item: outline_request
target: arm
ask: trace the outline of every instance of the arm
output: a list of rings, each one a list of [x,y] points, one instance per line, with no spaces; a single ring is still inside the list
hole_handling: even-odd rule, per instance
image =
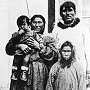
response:
[[[53,87],[53,83],[52,82],[54,79],[52,73],[50,73],[49,76],[49,78],[47,82],[46,90],[54,90]]]
[[[32,49],[25,44],[17,44],[17,48],[20,48],[23,52],[23,54],[27,55],[31,50]]]
[[[14,55],[16,48],[17,43],[18,44],[21,37],[21,35],[17,33],[14,33],[12,36],[12,37],[7,44],[5,49],[7,54],[10,55]]]
[[[13,33],[11,38],[8,42],[5,48],[7,54],[10,55],[14,55],[17,48],[17,44],[19,44],[21,38],[23,33],[24,33],[24,30],[20,29],[19,31],[18,29],[18,32]]]
[[[31,38],[28,42],[28,45],[31,46],[35,47],[36,48],[40,51],[40,56],[41,58],[46,60],[49,61],[50,61],[53,63],[57,61],[57,49],[55,48],[55,44],[50,42],[51,43],[47,42],[49,43],[44,45],[41,41],[41,43],[38,43],[35,39]],[[45,38],[45,40],[44,43],[46,40]],[[51,61],[53,60],[54,62]],[[47,39],[47,41],[48,41],[48,40]]]
[[[56,82],[60,68],[60,64],[61,63],[57,62],[51,67],[49,74],[49,77],[47,83],[46,90],[56,90],[55,82]]]
[[[46,90],[54,90],[54,87],[53,89],[54,86],[54,82],[55,84],[54,80],[55,82],[54,77],[54,72],[55,74],[54,69],[53,67],[52,67],[49,74],[49,79],[48,77],[47,83]]]
[[[79,90],[86,90],[86,79],[83,71],[81,70],[83,69],[79,70],[79,74],[80,72],[79,77]]]
[[[83,38],[85,51],[85,56],[87,57],[85,57],[87,62],[86,73],[89,74],[89,77],[90,75],[89,71],[90,73],[90,32],[88,28],[87,27],[83,28],[85,29],[83,33]]]
[[[76,63],[75,67],[76,67],[77,78],[78,82],[78,90],[86,90],[86,81],[85,74],[83,68],[79,65],[81,64]]]

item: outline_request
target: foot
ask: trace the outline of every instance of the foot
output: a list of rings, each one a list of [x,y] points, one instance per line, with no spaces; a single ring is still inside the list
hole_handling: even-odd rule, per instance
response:
[[[20,79],[24,81],[27,81],[27,72],[28,71],[24,70],[21,72],[21,76]]]
[[[11,79],[13,80],[17,80],[18,74],[17,76],[17,71],[16,70],[12,72]]]

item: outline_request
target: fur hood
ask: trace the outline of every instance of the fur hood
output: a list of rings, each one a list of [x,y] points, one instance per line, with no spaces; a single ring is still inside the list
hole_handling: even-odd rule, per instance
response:
[[[69,27],[73,27],[77,25],[80,21],[79,17],[78,19],[77,17],[74,22],[74,23],[69,26],[67,26],[61,22],[59,22],[58,21],[57,26],[63,29],[65,29]]]

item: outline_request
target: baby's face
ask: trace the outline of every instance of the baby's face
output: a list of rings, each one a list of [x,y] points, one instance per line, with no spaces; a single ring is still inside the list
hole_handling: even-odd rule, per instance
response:
[[[27,23],[26,19],[23,19],[19,27],[20,31],[22,29],[26,31],[29,27],[28,23]]]
[[[26,30],[30,27],[29,26],[28,24],[24,22],[20,27],[20,29]]]

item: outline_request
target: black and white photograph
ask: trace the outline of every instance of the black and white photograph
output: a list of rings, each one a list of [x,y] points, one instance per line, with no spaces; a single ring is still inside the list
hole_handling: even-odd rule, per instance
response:
[[[0,90],[90,90],[90,8],[90,1],[88,0],[1,0],[0,5],[0,43]]]

